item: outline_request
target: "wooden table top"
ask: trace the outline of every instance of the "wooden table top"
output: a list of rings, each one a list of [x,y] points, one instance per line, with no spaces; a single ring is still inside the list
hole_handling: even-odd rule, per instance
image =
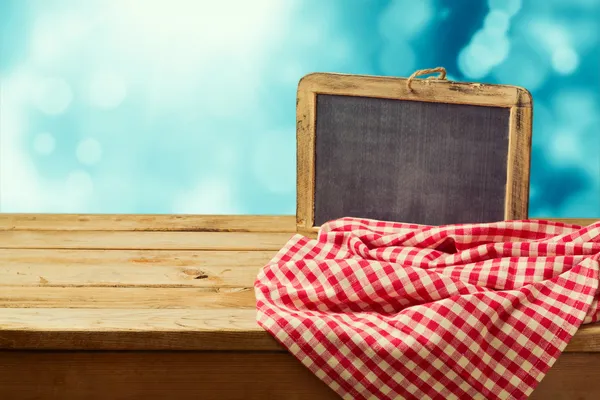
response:
[[[258,272],[296,232],[295,216],[162,216],[140,215],[50,215],[0,214],[0,349],[81,350],[216,350],[285,352],[284,348],[257,325],[253,284]],[[568,346],[567,352],[600,352],[600,323],[582,327]]]

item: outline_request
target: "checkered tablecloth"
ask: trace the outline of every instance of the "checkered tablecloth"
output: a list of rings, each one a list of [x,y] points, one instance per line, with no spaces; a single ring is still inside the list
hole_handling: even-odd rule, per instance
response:
[[[585,227],[545,221],[510,221],[486,224],[452,225],[438,227],[348,218],[330,221],[322,227],[316,241],[296,234],[259,274],[255,286],[258,322],[319,378],[345,399],[526,399],[554,363],[580,325],[599,320],[598,287],[600,248],[600,223]]]

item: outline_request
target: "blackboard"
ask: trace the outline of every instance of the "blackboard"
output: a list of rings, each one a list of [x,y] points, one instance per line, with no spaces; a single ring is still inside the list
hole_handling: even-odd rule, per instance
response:
[[[313,230],[327,221],[347,216],[433,225],[457,223],[484,222],[526,218],[528,205],[529,158],[531,141],[531,97],[521,88],[445,82],[422,82],[412,91],[405,89],[404,79],[328,74],[316,74],[298,86],[298,227],[302,230]],[[390,91],[395,86],[398,90]]]

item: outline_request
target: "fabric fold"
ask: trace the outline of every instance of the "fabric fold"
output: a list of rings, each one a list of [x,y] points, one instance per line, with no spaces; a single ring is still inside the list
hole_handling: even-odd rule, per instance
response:
[[[258,322],[319,378],[345,399],[526,399],[549,370],[582,323],[596,322],[598,318],[598,288],[600,245],[600,222],[586,227],[546,221],[506,221],[494,223],[430,226],[351,218],[343,218],[323,224],[315,241],[296,234],[260,272],[255,283]]]

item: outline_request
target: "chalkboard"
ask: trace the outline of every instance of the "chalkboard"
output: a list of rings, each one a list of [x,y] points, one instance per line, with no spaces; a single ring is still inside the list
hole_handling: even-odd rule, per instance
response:
[[[311,74],[300,82],[298,92],[298,195],[297,219],[299,231],[313,231],[329,220],[348,216],[433,225],[475,222],[488,222],[527,218],[531,135],[531,97],[524,89],[508,86],[472,84],[443,81],[413,81],[413,88],[408,88],[405,79],[332,74]]]

